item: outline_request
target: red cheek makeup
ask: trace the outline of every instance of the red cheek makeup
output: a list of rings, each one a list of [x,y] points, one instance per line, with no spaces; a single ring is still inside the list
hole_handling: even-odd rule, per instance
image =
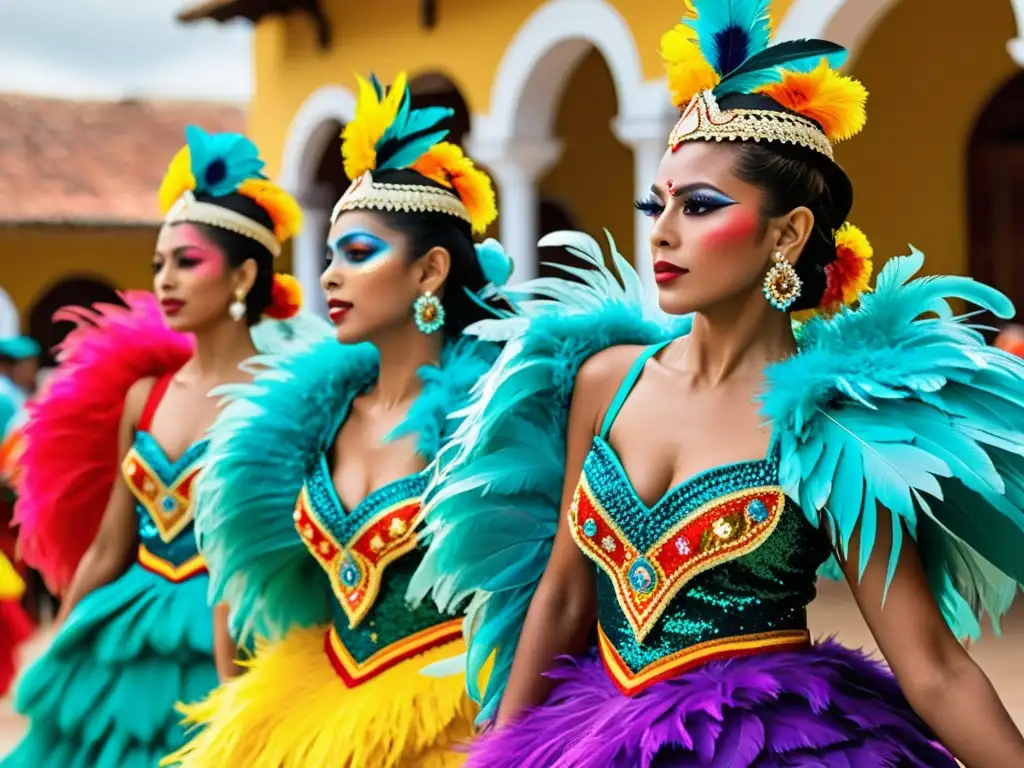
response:
[[[720,210],[701,227],[696,237],[699,248],[702,252],[730,249],[739,245],[753,241],[760,225],[759,216],[749,206],[733,205]]]

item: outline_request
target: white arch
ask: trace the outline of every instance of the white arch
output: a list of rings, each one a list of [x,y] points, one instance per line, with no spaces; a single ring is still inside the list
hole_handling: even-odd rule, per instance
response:
[[[849,50],[849,64],[854,61],[878,24],[884,17],[901,0],[794,0],[779,26],[775,40],[790,40],[804,38],[824,38],[843,45]]]
[[[551,136],[556,107],[567,83],[582,58],[594,47],[600,52],[610,70],[618,100],[620,116],[632,116],[642,111],[644,96],[641,60],[632,34],[623,16],[604,0],[550,0],[526,20],[507,48],[498,66],[491,92],[489,114],[475,117],[473,128],[473,142],[506,142],[512,140],[547,140]]]
[[[339,123],[344,125],[354,118],[356,99],[352,92],[341,86],[333,85],[319,88],[305,100],[291,121],[284,143],[279,180],[280,185],[300,199],[311,192],[323,153],[333,137]]]
[[[16,306],[8,293],[2,288],[0,288],[0,338],[8,337],[18,335],[20,331],[20,315]]]
[[[317,173],[324,153],[338,129],[338,124],[346,124],[354,118],[356,99],[352,92],[341,86],[334,85],[321,87],[306,99],[291,121],[283,147],[279,184],[296,197],[303,209],[304,218],[302,230],[295,239],[293,245],[293,273],[303,288],[307,310],[322,316],[326,313],[319,281],[330,208],[334,202],[329,191],[322,185],[317,187]]]

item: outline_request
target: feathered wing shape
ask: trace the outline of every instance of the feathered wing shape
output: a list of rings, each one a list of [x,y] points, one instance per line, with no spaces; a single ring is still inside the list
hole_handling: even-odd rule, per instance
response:
[[[198,541],[210,573],[210,602],[227,602],[230,608],[232,634],[242,643],[255,634],[275,641],[293,625],[308,626],[329,620],[330,588],[325,576],[294,529],[292,512],[311,465],[332,439],[330,434],[347,404],[377,376],[377,352],[369,345],[342,345],[331,337],[288,355],[256,357],[246,365],[256,374],[252,383],[221,387],[216,393],[227,401],[212,431],[203,470],[198,481],[195,502],[195,522]]]
[[[131,292],[121,295],[128,307],[100,303],[89,309],[77,307],[62,309],[53,319],[76,324],[59,349],[60,364],[28,406],[28,419],[24,427],[24,451],[20,457],[19,497],[14,514],[23,560],[43,574],[50,588],[60,594],[69,584],[81,557],[94,539],[119,471],[119,427],[128,390],[140,379],[174,372],[188,360],[194,348],[191,337],[167,329],[154,296],[145,292]]]
[[[917,250],[889,262],[880,274],[875,292],[865,295],[858,310],[845,309],[831,319],[817,318],[802,326],[800,355],[770,368],[762,406],[781,444],[781,480],[788,494],[799,502],[813,524],[826,519],[841,551],[848,551],[855,527],[860,522],[860,572],[866,565],[876,541],[879,505],[893,512],[893,546],[889,559],[889,579],[894,573],[906,529],[919,548],[937,603],[957,637],[978,637],[980,614],[989,613],[998,630],[998,617],[1009,608],[1024,575],[1024,361],[986,345],[980,333],[952,311],[949,300],[962,299],[1004,318],[1014,314],[1009,300],[995,290],[961,276],[912,279],[924,262]]]
[[[471,696],[483,705],[479,720],[492,719],[504,690],[526,610],[548,560],[559,519],[565,464],[566,423],[573,382],[580,365],[597,351],[616,344],[655,343],[684,328],[670,329],[661,315],[646,316],[639,277],[609,241],[618,277],[607,270],[600,247],[591,237],[573,231],[545,236],[540,245],[564,247],[581,259],[587,268],[564,268],[582,282],[543,278],[516,285],[506,292],[517,309],[516,315],[478,322],[468,330],[482,339],[506,342],[499,358],[479,383],[454,436],[438,457],[437,472],[427,494],[427,530],[433,539],[411,584],[409,595],[414,602],[431,596],[441,610],[454,611],[473,595],[465,621],[467,682]],[[493,654],[494,666],[482,695],[479,686],[480,672]]]

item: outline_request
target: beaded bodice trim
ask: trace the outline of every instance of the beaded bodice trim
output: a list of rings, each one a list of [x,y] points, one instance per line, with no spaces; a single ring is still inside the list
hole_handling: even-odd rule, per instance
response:
[[[827,550],[827,544],[778,485],[778,457],[775,448],[767,459],[735,463],[705,471],[669,490],[657,503],[649,506],[639,498],[613,448],[599,435],[587,456],[569,513],[570,530],[577,544],[598,569],[598,615],[602,640],[600,648],[605,665],[621,690],[629,693],[684,668],[714,658],[806,643],[806,606],[813,597],[816,571]]]
[[[160,446],[148,432],[139,431],[122,464],[123,477],[141,509],[145,512],[155,529],[155,533],[165,543],[171,542],[192,523],[191,497],[193,486],[201,468],[201,462],[207,443],[204,439],[190,446],[177,461],[170,461]]]
[[[139,545],[137,561],[142,567],[174,583],[180,583],[206,572],[206,565],[197,548],[192,526],[193,522],[192,495],[195,482],[201,469],[208,442],[205,438],[191,445],[179,459],[172,461],[148,431],[138,430],[132,445],[122,462],[122,475],[135,499],[139,525]]]
[[[295,525],[307,548],[328,575],[334,594],[352,629],[358,626],[373,606],[381,588],[385,570],[394,561],[415,549],[418,544],[417,527],[422,519],[421,498],[428,481],[426,473],[418,473],[388,484],[370,494],[349,513],[345,511],[334,490],[326,460],[323,456],[304,486],[294,512]]]
[[[762,486],[735,491],[708,501],[670,524],[649,544],[640,537],[628,535],[598,498],[584,473],[577,486],[570,510],[571,533],[582,551],[602,569],[612,582],[621,609],[638,641],[642,642],[675,596],[698,574],[756,549],[774,531],[785,503],[784,492],[777,486]]]

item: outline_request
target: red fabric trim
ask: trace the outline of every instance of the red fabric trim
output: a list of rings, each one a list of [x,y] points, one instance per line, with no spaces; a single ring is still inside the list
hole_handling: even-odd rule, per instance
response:
[[[153,417],[160,403],[170,384],[174,374],[169,373],[159,377],[154,384],[147,398],[136,428],[140,431],[148,431]]]

